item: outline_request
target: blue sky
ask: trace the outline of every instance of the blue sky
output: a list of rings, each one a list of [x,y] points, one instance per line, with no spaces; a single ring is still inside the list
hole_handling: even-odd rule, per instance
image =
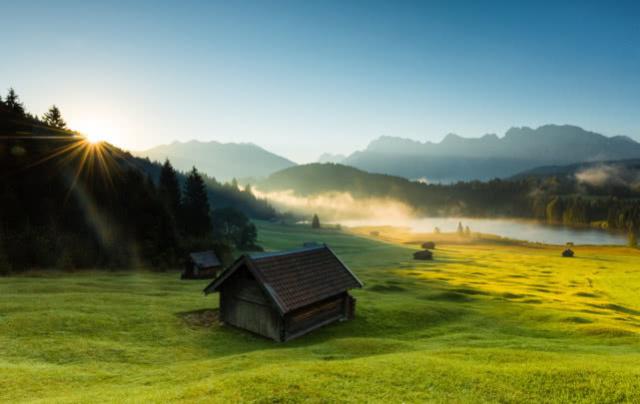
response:
[[[440,2],[378,1],[263,1],[247,2],[176,1],[122,2],[21,1],[2,4],[3,41],[1,45],[0,88],[15,87],[30,111],[40,114],[56,102],[72,127],[101,136],[124,148],[141,149],[172,141],[196,139],[255,143],[300,163],[314,160],[323,152],[348,153],[365,147],[369,141],[383,134],[437,142],[448,132],[475,138],[489,132],[501,135],[511,126],[538,126],[546,123],[573,124],[609,135],[626,134],[640,141],[640,1],[515,2],[445,1]]]

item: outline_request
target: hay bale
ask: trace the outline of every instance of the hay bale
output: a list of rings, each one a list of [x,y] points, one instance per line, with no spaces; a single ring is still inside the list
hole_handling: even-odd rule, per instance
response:
[[[370,234],[370,236],[377,237],[380,235],[379,231],[372,231],[368,234]]]
[[[422,245],[421,245],[423,249],[435,249],[435,242],[431,241],[427,241],[427,242],[422,243]]]
[[[568,248],[562,252],[562,256],[565,257],[574,257],[574,251]]]
[[[431,251],[427,250],[421,250],[423,251],[418,251],[413,254],[413,258],[416,260],[432,260],[433,258],[433,254]]]

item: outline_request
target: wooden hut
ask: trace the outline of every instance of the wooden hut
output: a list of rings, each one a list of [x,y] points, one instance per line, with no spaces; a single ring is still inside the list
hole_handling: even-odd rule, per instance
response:
[[[432,260],[433,258],[433,254],[431,251],[427,250],[421,250],[423,251],[418,251],[413,254],[414,259],[417,260]]]
[[[185,263],[185,266],[181,276],[182,279],[201,279],[214,278],[222,269],[222,264],[214,252],[209,250],[210,251],[194,252],[189,254]]]
[[[204,290],[205,294],[219,292],[220,320],[227,324],[282,342],[298,337],[332,322],[353,319],[355,311],[355,300],[347,291],[351,289],[363,287],[362,283],[328,246],[323,244],[288,251],[247,255],[243,255],[237,260],[209,285]]]

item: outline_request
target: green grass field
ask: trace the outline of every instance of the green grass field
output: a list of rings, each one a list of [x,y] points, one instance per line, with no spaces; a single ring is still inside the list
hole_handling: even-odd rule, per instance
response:
[[[327,242],[362,279],[366,288],[354,291],[358,310],[354,321],[329,326],[284,345],[217,324],[203,325],[186,321],[182,313],[217,307],[217,295],[206,297],[200,292],[207,281],[179,282],[177,273],[123,272],[34,273],[24,276],[0,278],[0,400],[8,402],[32,401],[77,402],[218,401],[295,402],[299,401],[414,402],[640,402],[640,254],[636,250],[612,247],[576,247],[577,258],[560,258],[558,247],[476,244],[438,246],[434,262],[412,261],[413,247],[370,239],[334,230],[315,230],[302,227],[259,224],[261,244],[272,250],[293,247],[310,240]]]

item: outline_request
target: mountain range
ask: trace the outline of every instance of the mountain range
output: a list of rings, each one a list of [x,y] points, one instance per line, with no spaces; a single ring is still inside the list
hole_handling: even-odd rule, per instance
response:
[[[450,182],[512,177],[517,174],[537,167],[640,158],[640,144],[627,136],[615,136],[609,137],[571,125],[545,125],[535,129],[524,127],[510,128],[502,138],[494,134],[488,134],[478,138],[465,138],[451,133],[439,142],[423,142],[398,137],[384,136],[373,141],[363,150],[355,152],[348,156],[326,153],[319,156],[318,163],[339,163],[373,173],[387,174],[425,182]],[[276,172],[297,165],[292,161],[252,144],[202,142],[193,140],[185,143],[177,142],[156,147],[136,154],[160,161],[169,158],[174,166],[184,171],[195,165],[200,170],[220,180],[255,178],[265,178]]]
[[[370,172],[390,174],[412,179],[424,179],[430,182],[449,182],[461,180],[483,180],[509,177],[523,171],[542,166],[571,164],[575,163],[640,158],[640,144],[627,136],[617,136],[609,137],[574,126],[566,125],[546,125],[535,129],[526,127],[510,128],[502,138],[494,134],[490,134],[477,138],[466,138],[450,133],[440,143],[423,142],[395,137],[383,136],[371,142],[365,150],[356,152],[343,160],[342,164],[353,166]]]
[[[168,158],[174,167],[184,172],[195,166],[201,171],[219,180],[226,181],[236,178],[259,178],[266,177],[275,172],[296,165],[295,163],[285,158],[270,152],[256,145],[249,143],[222,143],[214,141],[204,142],[194,140],[186,142],[176,142],[166,145],[162,145],[143,151],[137,152],[137,156],[146,157],[152,160],[162,161]]]

